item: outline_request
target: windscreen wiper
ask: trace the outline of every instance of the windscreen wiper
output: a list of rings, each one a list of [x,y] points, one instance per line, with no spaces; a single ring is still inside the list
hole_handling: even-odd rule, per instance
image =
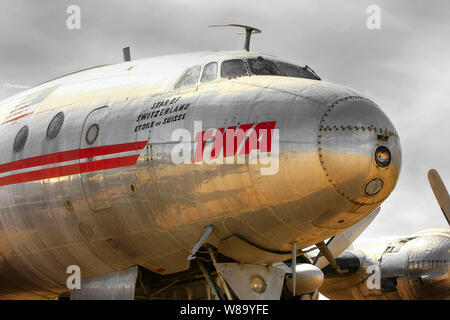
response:
[[[306,64],[304,68],[313,74],[313,76],[314,76],[318,79],[316,80],[321,80],[321,79],[314,70],[307,65]]]

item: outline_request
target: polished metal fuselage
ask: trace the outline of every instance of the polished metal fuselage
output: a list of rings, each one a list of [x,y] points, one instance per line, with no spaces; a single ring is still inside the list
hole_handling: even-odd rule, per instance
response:
[[[0,103],[0,168],[5,168],[0,175],[0,298],[53,298],[66,289],[66,268],[70,265],[79,265],[83,277],[91,277],[137,265],[161,274],[175,273],[189,268],[187,256],[207,225],[213,224],[214,230],[207,241],[218,248],[223,240],[236,235],[255,246],[271,252],[289,252],[293,241],[302,249],[328,238],[358,222],[380,205],[394,188],[401,166],[401,153],[398,135],[390,121],[373,102],[348,88],[316,80],[269,76],[249,76],[215,81],[174,90],[174,83],[188,66],[258,54],[245,52],[221,53],[214,52],[156,58],[97,68],[51,81]],[[279,131],[279,170],[273,175],[261,175],[262,164],[173,164],[171,151],[179,142],[171,134],[181,127],[195,135],[194,121],[201,121],[203,130],[272,122]],[[388,168],[379,168],[372,157],[379,145],[388,146],[392,155],[392,162]],[[58,135],[51,139],[46,136],[50,122],[59,111],[64,113],[64,122]],[[30,165],[34,157],[51,154],[60,155],[70,150],[79,156]],[[370,197],[364,192],[366,184],[374,178],[381,178],[385,184],[379,193]],[[29,132],[24,149],[17,152],[12,149],[17,134],[26,124]],[[29,99],[35,106],[31,114],[14,120],[10,115]],[[98,125],[97,136],[91,137],[94,124]],[[108,152],[99,152],[106,146],[111,146]],[[140,146],[121,149],[117,146]],[[34,171],[39,171],[33,181]]]

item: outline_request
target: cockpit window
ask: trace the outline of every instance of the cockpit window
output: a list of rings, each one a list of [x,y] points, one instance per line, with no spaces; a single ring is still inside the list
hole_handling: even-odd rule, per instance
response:
[[[201,66],[199,65],[197,66],[191,67],[191,68],[187,70],[175,86],[174,88],[176,89],[181,87],[193,85],[197,83],[198,82],[201,70]]]
[[[269,60],[267,60],[261,57],[259,57],[255,59],[248,59],[247,61],[251,72],[256,75],[273,75],[282,76],[283,74],[275,64],[275,63]]]
[[[247,71],[243,62],[241,59],[233,59],[231,60],[223,61],[221,65],[221,77],[224,78],[230,78],[234,77],[243,76],[247,74]]]
[[[287,63],[277,61],[276,63],[279,68],[285,76],[291,77],[304,78],[317,80],[321,80],[314,71],[307,66],[306,67],[302,67]]]
[[[217,77],[217,72],[218,66],[217,62],[213,62],[206,64],[205,67],[204,66],[203,71],[200,82],[201,81],[203,83],[212,81],[216,79]]]

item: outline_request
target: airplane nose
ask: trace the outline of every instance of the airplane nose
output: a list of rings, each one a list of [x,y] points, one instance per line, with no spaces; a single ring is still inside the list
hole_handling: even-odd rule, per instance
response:
[[[401,150],[399,137],[392,123],[379,107],[370,100],[357,96],[338,99],[328,107],[322,117],[318,134],[318,153],[322,168],[330,184],[343,197],[356,204],[365,205],[376,204],[386,199],[393,189],[399,176],[401,165]]]

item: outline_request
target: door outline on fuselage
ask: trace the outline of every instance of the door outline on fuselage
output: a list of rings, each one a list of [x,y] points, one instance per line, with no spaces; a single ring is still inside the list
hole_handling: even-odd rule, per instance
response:
[[[104,170],[99,170],[90,172],[80,173],[80,179],[84,194],[90,208],[96,212],[107,210],[112,208],[112,203],[110,202],[108,192],[105,181]],[[98,147],[104,145],[105,133],[104,129],[108,120],[109,108],[107,105],[94,109],[87,115],[83,123],[80,140],[80,150],[90,148]],[[93,158],[89,158],[85,159],[80,159],[79,162],[86,162],[93,161]]]

